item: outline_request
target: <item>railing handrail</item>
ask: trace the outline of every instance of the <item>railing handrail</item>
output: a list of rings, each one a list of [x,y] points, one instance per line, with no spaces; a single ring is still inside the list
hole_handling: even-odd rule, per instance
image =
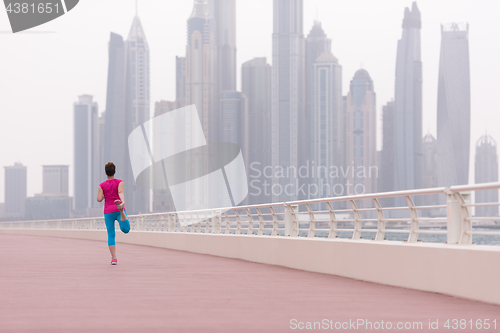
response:
[[[469,210],[474,206],[476,210],[486,205],[479,203],[470,203],[470,192],[483,190],[500,189],[500,182],[469,185],[386,192],[272,203],[182,211],[128,215],[134,230],[144,230],[178,232],[194,232],[229,233],[241,234],[244,229],[242,225],[246,224],[246,233],[251,234],[264,235],[265,231],[271,230],[271,235],[278,235],[280,230],[287,236],[299,236],[301,231],[308,231],[307,236],[314,237],[318,228],[328,223],[328,238],[337,238],[337,231],[353,231],[352,239],[360,239],[363,231],[376,232],[375,240],[383,240],[386,232],[400,232],[409,233],[408,243],[418,241],[419,226],[426,227],[432,224],[441,226],[446,222],[446,231],[440,230],[436,234],[447,233],[448,244],[472,244],[472,235],[481,234],[496,235],[497,233],[478,231],[472,231],[472,221],[487,221],[491,224],[500,221],[500,217],[471,215]],[[86,217],[62,219],[17,221],[0,223],[0,228],[36,228],[103,229],[103,217]],[[435,195],[446,195],[446,204],[424,205],[419,206],[414,204],[412,196]],[[384,207],[379,203],[378,199],[398,197],[404,200],[395,207]],[[419,216],[418,211],[434,210],[434,216]],[[376,229],[372,228],[363,228],[363,223],[376,223]],[[336,228],[339,222],[352,224],[347,228]],[[394,228],[409,227],[409,229],[386,229],[386,222]],[[332,205],[338,202],[344,202],[346,207]],[[405,210],[409,212],[409,218],[400,214]],[[307,210],[299,211],[298,205],[302,205]],[[321,208],[313,204],[324,203]],[[254,229],[254,224],[259,224],[258,229]],[[261,210],[268,207],[269,212]],[[433,233],[427,230],[421,233]],[[265,223],[273,225],[266,227]],[[367,205],[374,205],[370,209]],[[491,203],[492,206],[500,203]],[[284,228],[279,226],[284,224]]]
[[[461,185],[448,187],[442,187],[423,189],[406,190],[385,192],[333,197],[282,202],[262,204],[246,205],[230,207],[224,207],[204,209],[185,211],[178,211],[147,213],[131,215],[129,217],[144,216],[151,216],[159,214],[181,214],[221,211],[225,211],[237,209],[244,209],[261,208],[312,203],[335,202],[351,200],[357,200],[379,198],[385,198],[403,196],[425,195],[429,194],[452,193],[471,191],[494,189],[500,188],[500,182],[495,182],[491,183],[487,183],[467,185]],[[54,220],[34,220],[12,221],[3,221],[9,223],[38,222],[68,221],[79,220],[89,220],[102,217],[83,217],[81,218],[53,219]]]

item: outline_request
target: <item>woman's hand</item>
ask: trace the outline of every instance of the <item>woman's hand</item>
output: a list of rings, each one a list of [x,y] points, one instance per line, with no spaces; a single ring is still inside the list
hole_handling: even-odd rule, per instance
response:
[[[124,202],[123,202],[120,200],[115,200],[114,202],[119,210],[123,210],[124,208],[124,204],[125,206]]]

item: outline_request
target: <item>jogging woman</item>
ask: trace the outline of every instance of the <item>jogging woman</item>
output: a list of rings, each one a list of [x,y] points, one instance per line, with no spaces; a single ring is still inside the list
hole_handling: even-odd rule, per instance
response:
[[[115,166],[111,161],[105,165],[105,172],[107,176],[107,180],[101,183],[98,190],[97,201],[101,203],[103,199],[105,200],[104,215],[108,238],[108,245],[112,257],[111,264],[116,266],[117,262],[115,244],[115,220],[119,221],[120,230],[126,234],[130,231],[130,224],[126,214],[123,187],[123,181],[114,178],[115,170]]]

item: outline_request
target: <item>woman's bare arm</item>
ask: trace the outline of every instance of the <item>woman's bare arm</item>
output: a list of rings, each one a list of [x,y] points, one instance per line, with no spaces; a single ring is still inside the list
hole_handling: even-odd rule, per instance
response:
[[[117,206],[119,210],[123,209],[123,208],[125,204],[124,194],[123,187],[123,181],[119,183],[118,188],[118,194],[120,198],[121,202],[121,204]]]
[[[104,196],[102,188],[99,185],[98,190],[97,201],[100,202],[102,202],[104,198]]]

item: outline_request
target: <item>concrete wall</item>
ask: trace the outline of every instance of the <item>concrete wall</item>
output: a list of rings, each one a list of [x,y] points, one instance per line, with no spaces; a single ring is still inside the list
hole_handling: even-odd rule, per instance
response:
[[[451,295],[500,305],[500,288],[498,284],[500,273],[500,247],[469,245],[456,245],[358,240],[328,239],[316,238],[312,239],[283,237],[260,236],[149,232],[133,231],[127,235],[117,232],[117,242],[152,246],[239,259],[315,272],[330,274],[388,285]],[[107,241],[106,231],[88,230],[16,230],[0,229],[0,233],[63,237]]]

